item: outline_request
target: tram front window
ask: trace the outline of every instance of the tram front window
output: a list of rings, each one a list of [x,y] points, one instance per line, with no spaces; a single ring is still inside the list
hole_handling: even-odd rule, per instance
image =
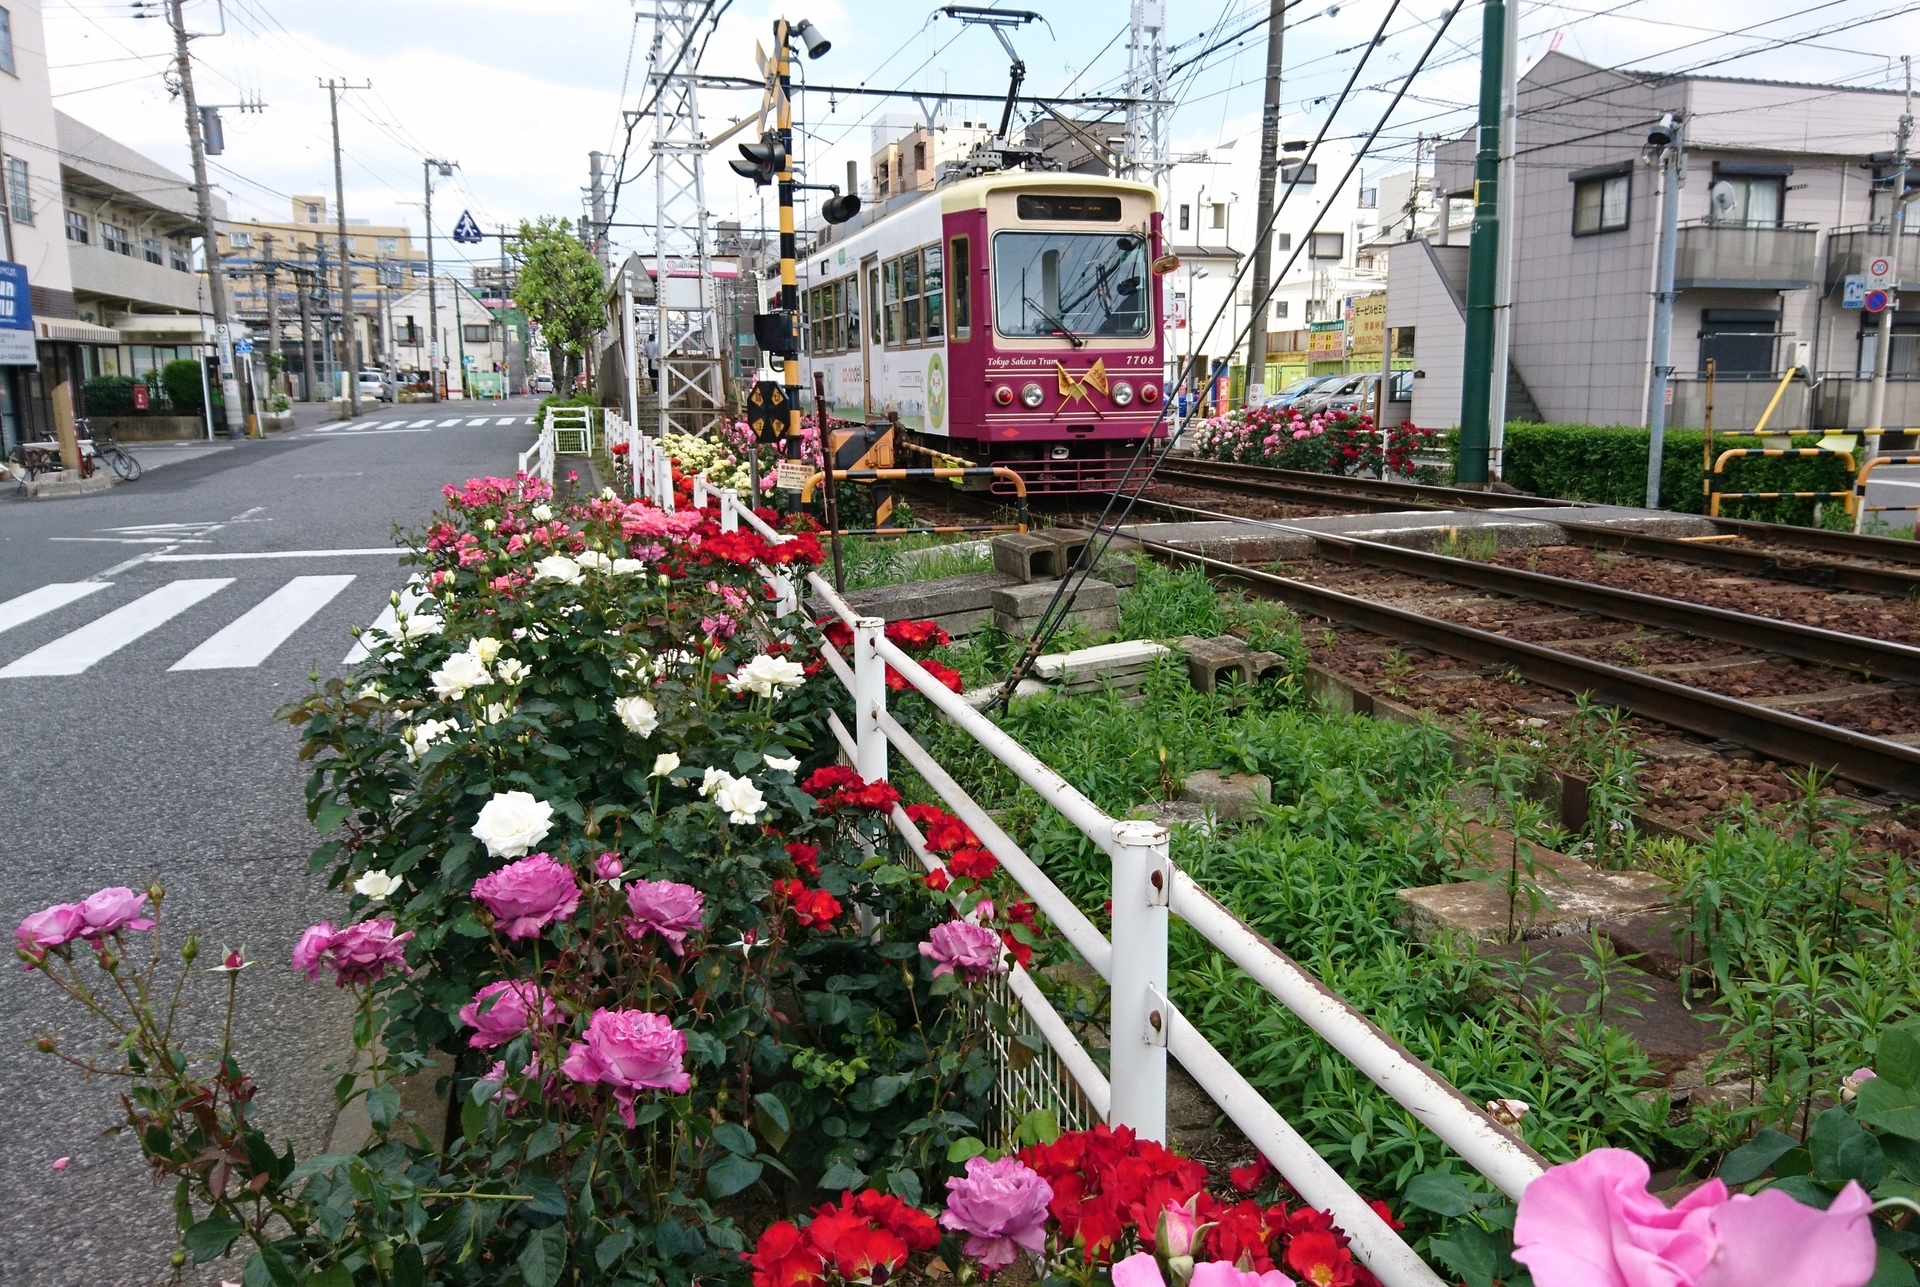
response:
[[[995,283],[995,328],[1008,337],[1139,337],[1147,334],[1147,272],[1144,243],[1140,237],[1126,233],[1007,232],[994,235],[992,264]]]

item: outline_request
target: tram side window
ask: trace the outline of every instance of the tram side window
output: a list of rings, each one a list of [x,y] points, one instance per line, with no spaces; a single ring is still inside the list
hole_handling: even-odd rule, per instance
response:
[[[949,258],[952,273],[951,296],[952,318],[952,337],[960,341],[970,337],[971,325],[971,300],[970,241],[966,236],[953,238],[950,243]]]
[[[884,341],[889,348],[899,345],[901,333],[900,260],[887,260],[882,267],[884,311]]]
[[[917,344],[922,338],[922,287],[920,255],[917,251],[901,257],[900,290],[902,301],[902,342],[908,344]]]
[[[884,263],[885,336],[887,345],[893,347],[939,341],[945,332],[945,271],[943,250],[935,244]]]
[[[941,246],[936,244],[921,251],[924,335],[928,342],[937,342],[943,337],[945,326],[945,285],[944,254]]]
[[[860,311],[858,279],[856,275],[845,278],[841,284],[844,315],[843,350],[852,351],[860,348]]]
[[[811,321],[815,292],[811,290],[801,291],[799,298],[801,316],[800,321],[801,354],[810,356],[814,351],[812,328]]]

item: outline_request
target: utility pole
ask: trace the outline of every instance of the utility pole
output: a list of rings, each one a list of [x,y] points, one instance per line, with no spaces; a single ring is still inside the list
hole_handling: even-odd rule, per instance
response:
[[[1677,256],[1679,191],[1684,179],[1684,132],[1676,117],[1669,112],[1650,134],[1649,143],[1658,148],[1662,190],[1651,357],[1652,366],[1648,416],[1650,441],[1645,500],[1648,509],[1658,509],[1660,504],[1667,408],[1672,373],[1671,338]]]
[[[1271,287],[1272,231],[1280,141],[1280,98],[1286,0],[1270,0],[1266,74],[1263,107],[1251,297],[1253,306],[1246,359],[1245,404],[1249,409],[1259,406],[1264,399],[1267,339],[1268,295]]]
[[[311,403],[313,399],[313,391],[316,363],[310,314],[312,283],[309,270],[306,266],[307,246],[295,242],[300,262],[295,271],[296,292],[299,310],[303,363],[302,400]]]
[[[606,228],[607,224],[604,155],[597,151],[589,152],[590,172],[590,208],[593,227],[591,237],[588,244],[599,261],[604,274],[610,268]]]
[[[468,395],[465,380],[464,326],[460,305],[465,288],[455,281],[453,285],[454,294],[453,299],[455,318],[454,335],[456,342],[457,363],[455,369],[459,376],[463,400]]]
[[[440,377],[439,335],[437,317],[437,287],[434,269],[432,214],[432,185],[433,171],[437,168],[441,177],[451,177],[453,162],[423,157],[423,184],[425,195],[425,215],[428,295],[429,301],[429,381],[431,388],[431,402],[440,403]]]
[[[215,322],[216,349],[225,422],[230,440],[246,436],[238,384],[234,369],[230,314],[225,280],[221,269],[200,112],[195,99],[188,42],[190,38],[185,25],[182,0],[167,0],[167,15],[175,37],[176,72],[185,110],[193,169],[196,200],[211,307]]]
[[[336,191],[336,222],[338,242],[342,329],[342,360],[347,369],[346,392],[350,416],[359,416],[358,372],[360,363],[358,338],[354,326],[352,266],[348,247],[338,109],[338,92],[343,89],[361,89],[370,87],[370,82],[356,87],[330,78],[322,83],[329,92]]]
[[[272,358],[281,355],[284,369],[284,358],[280,350],[280,332],[277,284],[277,263],[274,257],[274,237],[270,232],[262,235],[263,268],[267,292],[268,338],[267,351],[269,386],[273,388],[274,376]]]
[[[1503,476],[1504,444],[1511,365],[1514,248],[1517,237],[1515,162],[1517,147],[1517,39],[1518,15],[1516,10],[1505,24],[1497,208],[1500,230],[1495,292],[1495,319],[1489,399],[1489,440],[1488,469],[1490,479],[1499,480]]]
[[[1493,345],[1500,234],[1498,202],[1501,110],[1507,8],[1503,0],[1485,0],[1483,11],[1482,55],[1479,109],[1479,134],[1474,183],[1474,217],[1470,239],[1462,397],[1456,482],[1471,486],[1484,485],[1488,478]]]
[[[1902,55],[1902,60],[1906,73],[1906,102],[1899,120],[1892,183],[1889,200],[1885,257],[1894,268],[1894,288],[1896,292],[1901,280],[1900,263],[1901,235],[1903,226],[1907,177],[1909,172],[1909,147],[1913,125],[1911,64],[1910,57]],[[1883,430],[1887,380],[1890,367],[1893,315],[1899,303],[1890,291],[1890,298],[1877,319],[1874,369],[1867,434],[1874,436],[1876,444]]]

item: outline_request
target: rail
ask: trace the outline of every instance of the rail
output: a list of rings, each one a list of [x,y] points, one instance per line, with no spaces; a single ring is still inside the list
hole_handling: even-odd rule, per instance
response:
[[[885,780],[894,751],[975,834],[1081,958],[1110,985],[1110,1077],[1104,1077],[1030,977],[1015,967],[1007,986],[1094,1112],[1147,1138],[1165,1139],[1167,1056],[1170,1052],[1307,1203],[1331,1211],[1359,1257],[1389,1287],[1439,1287],[1442,1281],[1168,1000],[1168,917],[1177,915],[1503,1192],[1516,1198],[1544,1169],[1545,1160],[1192,881],[1171,859],[1169,830],[1157,823],[1114,819],[884,637],[883,618],[860,616],[819,573],[808,573],[805,586],[852,631],[851,662],[830,645],[820,655],[851,697],[851,729],[834,713],[829,723],[854,770],[868,780]],[[1107,855],[1111,863],[1112,942],[887,711],[887,671],[891,669],[953,726],[964,731]],[[770,541],[786,540],[733,494],[698,480],[695,500],[717,499],[724,531],[744,523]],[[939,866],[901,809],[890,820],[923,865]],[[761,567],[785,614],[799,607],[793,583],[781,570]]]
[[[519,454],[516,468],[518,473],[533,476],[551,486],[554,479],[555,441],[550,414],[543,422],[533,444]]]
[[[998,478],[1012,481],[1017,499],[1017,522],[1013,524],[991,524],[919,529],[878,529],[856,533],[871,535],[887,530],[897,530],[903,534],[910,531],[1006,531],[1027,532],[1029,524],[1028,497],[1025,480],[1013,469],[1000,466],[923,467],[895,467],[868,469],[835,470],[832,476],[835,482],[856,482],[943,480],[971,478]],[[800,492],[800,503],[810,504],[815,489],[826,477],[825,472],[816,470],[807,479]]]
[[[1850,474],[1856,472],[1855,456],[1849,451],[1818,447],[1802,448],[1734,448],[1721,452],[1715,461],[1710,475],[1708,492],[1710,517],[1719,518],[1721,503],[1726,499],[1774,499],[1797,498],[1824,499],[1841,498],[1848,513],[1854,513],[1855,494],[1852,487],[1826,491],[1723,492],[1720,487],[1728,460],[1764,457],[1804,457],[1833,456],[1843,459]]]
[[[1862,535],[1867,512],[1911,512],[1920,511],[1920,505],[1866,505],[1867,486],[1871,473],[1882,465],[1911,465],[1920,464],[1920,454],[1897,454],[1885,456],[1874,456],[1861,466],[1856,476],[1853,495],[1854,533]]]

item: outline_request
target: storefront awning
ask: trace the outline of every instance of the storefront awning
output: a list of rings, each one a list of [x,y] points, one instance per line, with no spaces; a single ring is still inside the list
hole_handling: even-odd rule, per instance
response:
[[[200,314],[127,314],[116,320],[116,327],[123,343],[137,344],[156,343],[195,343],[212,342],[212,320]]]
[[[118,345],[121,341],[120,333],[115,329],[73,319],[36,318],[34,323],[36,337],[42,340],[65,341],[94,345]]]

